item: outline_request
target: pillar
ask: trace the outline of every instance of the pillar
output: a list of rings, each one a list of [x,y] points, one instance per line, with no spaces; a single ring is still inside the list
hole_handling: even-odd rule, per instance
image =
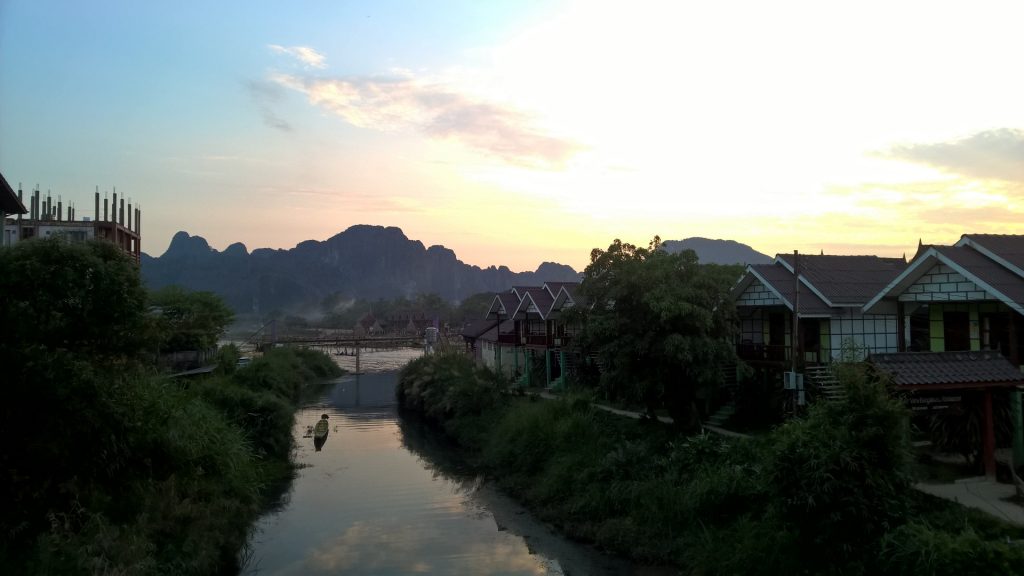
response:
[[[991,389],[985,389],[983,392],[983,440],[982,455],[984,464],[985,476],[994,479],[996,475],[995,448],[995,441],[994,424]]]
[[[1010,392],[1013,441],[1013,462],[1015,466],[1019,466],[1024,465],[1024,420],[1024,416],[1022,416],[1022,395],[1020,389],[1015,389]]]
[[[545,348],[545,357],[546,379],[546,387],[550,387],[552,378],[551,377],[552,372],[551,359],[551,350]]]
[[[532,355],[529,350],[524,348],[524,354],[526,355],[527,371],[527,386],[530,387],[532,386]]]
[[[564,349],[559,351],[560,388],[565,389],[566,387],[566,355]]]
[[[908,339],[907,336],[907,319],[905,313],[905,303],[898,301],[897,304],[897,315],[896,319],[897,325],[897,352],[906,352]]]

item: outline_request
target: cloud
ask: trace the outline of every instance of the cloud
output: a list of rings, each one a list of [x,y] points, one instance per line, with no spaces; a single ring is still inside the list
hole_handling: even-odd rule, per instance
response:
[[[305,46],[295,46],[287,47],[269,43],[268,48],[277,53],[292,56],[308,66],[320,69],[326,68],[326,56],[322,54],[313,48]]]
[[[272,78],[278,84],[304,93],[311,103],[331,112],[354,126],[389,132],[414,131],[435,139],[452,140],[512,164],[548,168],[560,167],[574,154],[582,148],[578,143],[546,134],[532,125],[530,116],[511,107],[466,95],[441,84],[423,82],[410,77],[387,79],[358,77],[329,79],[277,75]]]
[[[1005,128],[980,132],[973,135],[956,141],[927,144],[913,144],[894,147],[888,151],[888,156],[928,165],[944,171],[977,178],[1024,182],[1024,131],[1010,128]]]
[[[291,124],[276,113],[273,107],[284,99],[285,91],[281,86],[272,82],[262,81],[247,81],[245,86],[254,102],[258,105],[264,123],[269,127],[290,133],[293,129]]]

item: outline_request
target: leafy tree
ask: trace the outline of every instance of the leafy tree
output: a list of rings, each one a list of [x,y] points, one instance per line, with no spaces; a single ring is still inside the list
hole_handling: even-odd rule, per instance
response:
[[[145,320],[142,313],[145,293],[141,286],[137,268],[113,245],[101,242],[73,243],[55,238],[22,243],[8,250],[0,250],[0,348],[4,355],[2,366],[9,367],[24,366],[24,361],[17,358],[24,354],[72,352],[104,359],[138,358],[145,335]]]
[[[40,529],[45,523],[44,509],[61,509],[88,482],[112,484],[127,460],[120,412],[138,393],[127,376],[141,366],[146,323],[144,313],[145,290],[141,286],[137,268],[113,245],[103,242],[71,243],[56,238],[35,240],[0,249],[0,359],[4,398],[0,405],[0,435],[4,440],[4,449],[0,450],[0,494],[5,494],[6,504],[0,508],[0,558],[8,543],[7,537]]]
[[[664,406],[680,427],[691,428],[698,424],[696,401],[700,395],[708,393],[721,379],[720,366],[735,361],[733,341],[735,310],[728,297],[730,283],[720,269],[701,266],[692,249],[672,255],[660,249],[661,239],[656,236],[645,249],[616,240],[605,250],[593,249],[580,289],[583,299],[591,305],[577,308],[584,327],[580,339],[582,346],[596,352],[606,367],[600,383],[609,397],[643,403],[651,415],[657,407]]]
[[[454,312],[454,319],[459,322],[463,322],[483,319],[488,309],[494,298],[494,292],[484,292],[470,296],[459,303]]]
[[[214,347],[222,334],[233,319],[233,312],[219,297],[211,292],[188,292],[177,286],[169,286],[150,294],[149,303],[154,307],[162,351],[202,350]]]

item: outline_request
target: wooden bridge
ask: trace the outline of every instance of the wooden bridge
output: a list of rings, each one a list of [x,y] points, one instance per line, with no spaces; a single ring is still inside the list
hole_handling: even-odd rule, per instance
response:
[[[421,336],[376,336],[356,337],[349,335],[342,336],[282,338],[278,338],[275,342],[262,341],[257,344],[257,350],[261,351],[272,345],[297,346],[320,349],[340,355],[356,355],[358,350],[369,351],[389,350],[401,348],[423,348],[425,339]]]

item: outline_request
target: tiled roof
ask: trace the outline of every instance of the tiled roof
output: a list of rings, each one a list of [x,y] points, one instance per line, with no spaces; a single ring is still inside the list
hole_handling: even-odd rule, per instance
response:
[[[1010,300],[1020,305],[1024,305],[1024,280],[981,253],[967,246],[950,247],[946,246],[934,246],[935,250],[962,268],[971,275],[997,291]]]
[[[514,330],[514,321],[510,320],[505,320],[497,327],[493,326],[478,337],[478,340],[493,342],[497,342],[498,339],[499,329],[501,334],[511,334]]]
[[[545,284],[553,297],[557,297],[560,289],[564,287],[569,293],[571,297],[574,292],[575,288],[579,286],[580,282],[546,282]]]
[[[513,314],[518,307],[520,302],[519,298],[514,294],[510,292],[499,292],[495,296],[504,308],[506,316]],[[490,316],[496,312],[496,307],[493,299],[491,306],[488,312],[488,316]]]
[[[965,234],[960,244],[966,240],[998,256],[1019,269],[1024,270],[1024,235],[975,234]]]
[[[0,175],[0,210],[6,214],[24,214],[28,212],[18,199],[15,191],[11,187],[1,173]]]
[[[864,305],[906,268],[907,264],[902,258],[887,258],[872,256],[804,255],[799,256],[800,275],[834,305]],[[781,254],[777,257],[782,259],[790,268],[793,264],[793,254]]]
[[[530,287],[523,290],[524,295],[523,300],[519,305],[519,312],[525,313],[528,306],[526,294],[528,294],[533,303],[536,305],[537,309],[542,316],[546,316],[550,310],[552,304],[554,300],[547,290],[542,287]]]
[[[917,352],[872,354],[867,360],[878,369],[890,374],[896,386],[913,387],[922,387],[931,386],[946,387],[961,385],[967,387],[987,384],[998,385],[1024,384],[1024,375],[1004,357],[996,351],[964,351],[962,352]]]
[[[781,265],[777,264],[760,264],[747,267],[752,270],[767,283],[787,301],[792,304],[795,298],[794,277],[792,273]],[[799,313],[806,315],[831,315],[833,310],[813,292],[802,286],[800,292]]]
[[[494,320],[476,320],[468,322],[464,325],[460,335],[466,338],[478,338],[483,334],[494,327],[497,322]]]

